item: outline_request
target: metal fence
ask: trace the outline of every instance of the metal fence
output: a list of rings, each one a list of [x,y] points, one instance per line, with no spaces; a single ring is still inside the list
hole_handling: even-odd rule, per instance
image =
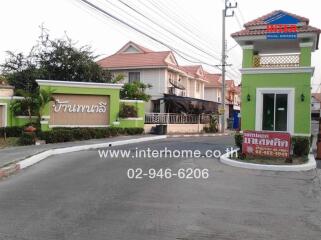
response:
[[[145,124],[205,124],[209,123],[211,119],[211,115],[207,114],[199,114],[201,115],[193,114],[182,114],[162,113],[147,113],[145,116]]]

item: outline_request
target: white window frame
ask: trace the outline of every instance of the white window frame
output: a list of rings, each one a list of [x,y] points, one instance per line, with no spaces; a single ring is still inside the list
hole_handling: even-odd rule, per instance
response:
[[[8,125],[7,110],[7,103],[0,103],[1,106],[3,106],[3,110],[4,112],[3,117],[4,127],[7,127]]]
[[[196,83],[196,92],[199,93],[200,93],[200,87],[201,89],[200,84],[197,80]]]
[[[290,134],[294,134],[294,127],[295,99],[295,89],[293,88],[257,88],[256,91],[256,109],[255,126],[255,130],[258,131],[264,131],[262,129],[263,107],[263,94],[287,94],[288,96],[287,120],[287,130],[283,132],[289,132]]]
[[[219,90],[217,90],[217,102],[221,102],[221,91]]]

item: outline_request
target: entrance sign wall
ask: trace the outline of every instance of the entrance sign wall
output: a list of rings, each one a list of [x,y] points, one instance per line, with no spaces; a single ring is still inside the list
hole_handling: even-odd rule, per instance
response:
[[[144,127],[144,102],[137,100],[124,101],[119,99],[119,94],[122,84],[97,83],[87,82],[68,82],[64,81],[38,80],[37,81],[41,89],[45,89],[53,91],[54,93],[55,102],[50,102],[45,108],[41,123],[43,131],[49,130],[55,127],[106,127],[113,126],[130,128],[135,127]],[[120,103],[130,105],[136,105],[140,117],[133,119],[119,119]]]
[[[122,84],[99,83],[89,82],[56,81],[50,80],[36,80],[40,89],[53,91],[55,100],[47,104],[43,110],[40,122],[42,131],[48,131],[56,127],[112,127],[112,126],[124,128],[143,128],[145,116],[145,102],[140,100],[121,100],[119,96]],[[0,127],[24,126],[30,123],[30,119],[28,116],[16,116],[12,110],[11,105],[17,100],[22,100],[24,97],[17,96],[13,96],[13,87],[0,85],[0,100]],[[120,105],[131,105],[136,107],[138,114],[136,118],[119,118]],[[32,116],[31,121],[34,122],[38,121],[38,116]]]
[[[109,111],[110,107],[109,100],[109,96],[100,96],[82,95],[60,94],[54,94],[55,101],[50,107],[50,118],[49,125],[53,127],[66,126],[90,126],[105,127],[109,126]]]

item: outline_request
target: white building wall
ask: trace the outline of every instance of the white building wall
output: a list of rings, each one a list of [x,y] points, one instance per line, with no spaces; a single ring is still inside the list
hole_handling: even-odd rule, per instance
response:
[[[129,72],[140,72],[140,81],[143,83],[152,85],[152,88],[146,90],[146,93],[152,96],[153,99],[155,99],[163,96],[164,93],[167,92],[167,80],[166,82],[167,76],[167,70],[165,69],[135,69],[131,70],[113,70],[112,72],[114,75],[119,74],[123,74],[124,76],[124,81],[121,82],[126,84],[129,80]]]
[[[221,102],[221,90],[220,88],[212,87],[206,87],[204,93],[204,99],[207,100],[217,102]]]

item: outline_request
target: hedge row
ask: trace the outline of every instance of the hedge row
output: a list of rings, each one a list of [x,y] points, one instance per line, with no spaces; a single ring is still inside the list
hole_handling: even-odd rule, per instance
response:
[[[309,154],[311,143],[311,138],[309,137],[294,136],[292,137],[291,138],[291,147],[293,150],[293,155],[296,156],[306,156]],[[240,133],[236,133],[234,137],[235,143],[236,146],[241,150],[242,150],[243,136],[244,135]]]
[[[142,134],[145,130],[142,128],[121,128],[111,127],[109,128],[54,128],[52,131],[42,132],[38,134],[38,138],[47,142],[45,143],[54,143],[67,142],[81,140],[98,139],[105,138],[122,135],[135,135]]]
[[[24,127],[1,127],[0,130],[0,137],[5,137],[3,136],[10,137],[20,137],[22,134]]]

